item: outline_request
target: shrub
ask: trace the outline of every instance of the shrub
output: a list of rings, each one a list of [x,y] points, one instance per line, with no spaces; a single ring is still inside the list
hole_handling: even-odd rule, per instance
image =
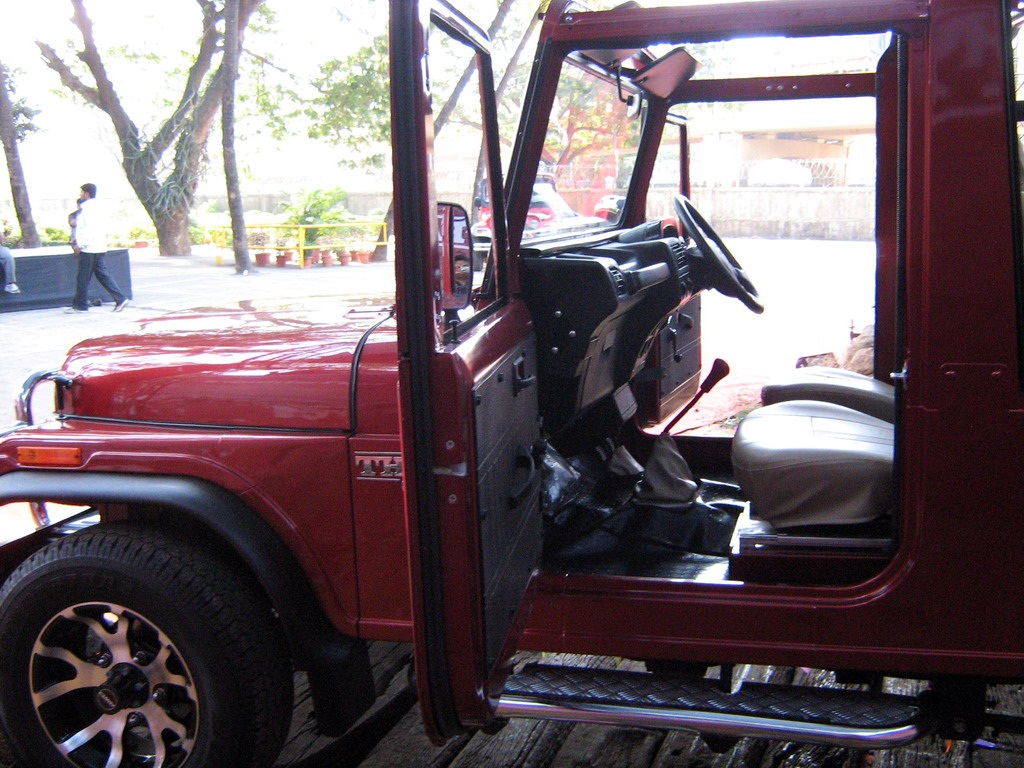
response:
[[[196,225],[190,225],[189,228],[190,240],[191,244],[196,245],[210,242],[212,238],[209,232],[206,228]]]
[[[157,238],[155,229],[146,227],[136,226],[129,229],[129,239],[132,241],[155,241]]]
[[[70,230],[59,227],[45,227],[41,235],[40,240],[43,245],[59,245],[68,244],[70,240]]]
[[[347,200],[347,192],[339,188],[327,190],[317,190],[299,193],[285,206],[283,211],[286,215],[285,223],[299,225],[308,225],[337,223],[344,220]],[[320,234],[314,226],[306,230],[305,243],[315,243]]]

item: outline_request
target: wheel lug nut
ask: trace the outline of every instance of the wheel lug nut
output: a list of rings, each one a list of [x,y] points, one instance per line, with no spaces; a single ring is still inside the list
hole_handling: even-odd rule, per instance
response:
[[[105,668],[109,666],[112,661],[112,656],[108,653],[102,653],[94,658],[95,664],[101,667]]]

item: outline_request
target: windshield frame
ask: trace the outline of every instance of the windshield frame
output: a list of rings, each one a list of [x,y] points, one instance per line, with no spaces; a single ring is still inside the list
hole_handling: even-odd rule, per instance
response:
[[[918,32],[927,19],[927,7],[913,0],[878,0],[841,6],[797,0],[773,1],[771,14],[742,15],[713,6],[695,6],[691,8],[649,8],[639,11],[623,5],[608,11],[586,11],[573,6],[570,0],[553,0],[545,17],[530,82],[523,99],[523,116],[511,158],[506,189],[508,202],[510,250],[514,256],[524,245],[523,235],[534,181],[543,155],[548,116],[552,112],[560,79],[550,73],[561,72],[564,60],[575,57],[592,70],[615,82],[616,73],[601,56],[610,55],[622,61],[649,46],[719,41],[737,37],[783,35],[808,38],[820,34],[824,23],[831,35],[885,32],[911,34]],[[671,101],[699,101],[728,99],[727,93],[744,85],[751,88],[765,87],[764,77],[741,80],[688,80],[668,100],[644,93],[639,110],[642,118],[641,152],[650,140],[659,141]],[[619,223],[599,230],[606,234],[643,222],[644,159],[638,156]],[[842,77],[853,78],[855,91],[873,93],[873,75],[865,73],[841,76],[820,75],[791,78],[794,85],[820,83],[825,91],[832,91]],[[528,246],[559,242],[564,237],[550,236],[531,241]],[[518,276],[512,271],[513,290],[519,290]],[[758,18],[758,28],[752,28],[750,18]],[[699,97],[695,89],[704,89]]]

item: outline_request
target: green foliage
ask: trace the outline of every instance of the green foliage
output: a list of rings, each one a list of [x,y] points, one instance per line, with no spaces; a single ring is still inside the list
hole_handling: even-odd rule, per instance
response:
[[[190,223],[189,228],[190,242],[195,245],[211,242],[212,236],[206,228]]]
[[[390,117],[388,55],[387,35],[378,35],[370,44],[359,49],[348,58],[331,60],[321,66],[321,75],[312,82],[319,94],[307,105],[306,114],[310,121],[308,130],[310,137],[329,140],[353,151],[353,159],[344,161],[351,167],[361,166],[382,167],[385,157],[385,147],[390,143]]]
[[[31,133],[40,130],[32,121],[39,114],[39,110],[32,109],[23,98],[18,100],[12,72],[0,66],[0,83],[5,82],[11,103],[14,119],[15,134],[17,142],[22,142]]]
[[[42,245],[59,245],[68,244],[70,240],[70,230],[58,227],[45,227],[41,236],[41,241]]]
[[[10,226],[6,221],[0,220],[0,245],[10,248],[17,247],[20,243],[20,236],[15,236]]]
[[[338,188],[327,190],[316,190],[298,193],[282,210],[286,215],[285,223],[299,225],[324,224],[340,223],[345,220],[346,213],[345,208],[348,198],[347,192]],[[306,230],[305,241],[311,243],[316,241],[319,235],[315,228]]]
[[[304,119],[303,108],[304,98],[299,92],[303,80],[289,69],[288,61],[291,51],[288,46],[277,44],[281,41],[275,37],[278,24],[277,14],[265,2],[261,2],[250,19],[246,40],[239,62],[240,76],[236,88],[238,115],[236,131],[251,134],[267,133],[276,140],[282,141],[294,136],[296,122]]]
[[[346,242],[353,243],[360,243],[372,245],[376,243],[379,235],[381,225],[379,221],[375,221],[358,225],[353,225],[341,230],[341,236]]]
[[[157,238],[156,230],[151,227],[136,226],[129,229],[129,237],[133,242],[138,241],[155,241]]]
[[[31,133],[37,132],[39,129],[32,121],[35,116],[39,114],[39,111],[28,107],[24,99],[20,99],[13,102],[12,107],[15,119],[15,127],[17,140],[21,143]]]
[[[292,133],[294,120],[302,115],[302,110],[296,106],[301,99],[292,82],[273,62],[263,57],[245,57],[243,61],[246,89],[239,92],[236,98],[240,104],[251,106],[259,116],[261,125],[266,127],[272,137],[278,140],[287,139]]]

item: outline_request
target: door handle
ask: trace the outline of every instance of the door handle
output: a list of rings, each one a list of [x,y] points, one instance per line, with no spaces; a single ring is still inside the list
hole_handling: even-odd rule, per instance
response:
[[[513,460],[516,474],[522,474],[521,482],[514,486],[510,492],[509,499],[509,508],[518,507],[527,496],[533,487],[536,474],[536,463],[530,450],[521,445],[517,450]]]
[[[513,362],[513,396],[518,396],[519,393],[533,385],[537,380],[535,375],[533,376],[528,375],[526,371],[526,361],[524,356],[521,356]]]

